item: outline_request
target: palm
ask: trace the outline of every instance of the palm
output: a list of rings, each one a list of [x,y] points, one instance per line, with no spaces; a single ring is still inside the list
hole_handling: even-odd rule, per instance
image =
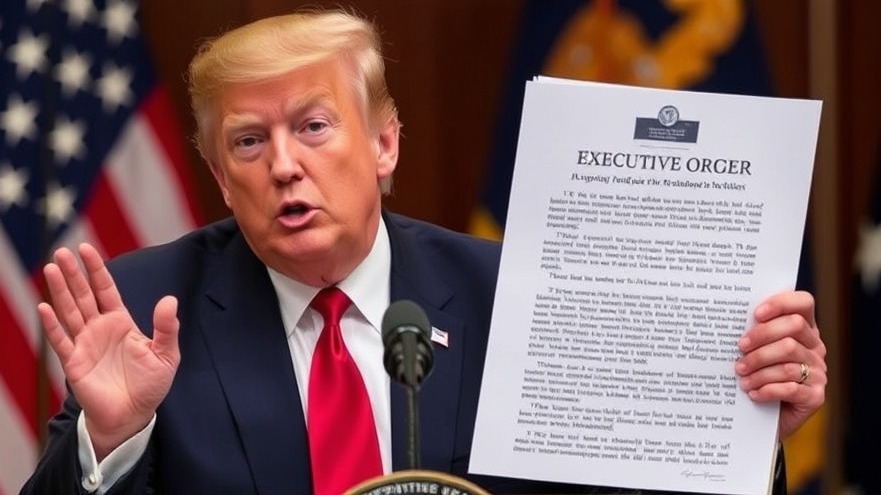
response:
[[[827,371],[825,360],[827,351],[824,343],[818,337],[814,345],[807,348],[814,359],[805,359],[813,371],[809,379],[795,387],[796,391],[799,395],[799,400],[784,400],[781,405],[779,429],[781,438],[786,438],[799,428],[820,408],[825,401],[825,389],[827,381]]]
[[[109,426],[122,424],[129,418],[151,414],[168,391],[176,366],[166,358],[156,355],[151,346],[153,342],[142,334],[126,311],[116,310],[94,317],[74,340],[74,350],[62,365],[71,388],[84,410],[89,411],[92,422]]]
[[[806,420],[815,411],[801,408],[792,403],[782,402],[779,425],[780,437],[785,438],[795,432]]]
[[[59,357],[71,389],[85,413],[93,442],[104,448],[113,448],[145,426],[168,392],[179,362],[177,304],[175,297],[167,296],[157,302],[153,316],[153,339],[147,338],[136,326],[99,254],[92,246],[82,245],[79,251],[87,277],[71,252],[64,248],[57,250],[53,263],[47,264],[44,270],[52,304],[40,303],[38,310],[50,344]]]

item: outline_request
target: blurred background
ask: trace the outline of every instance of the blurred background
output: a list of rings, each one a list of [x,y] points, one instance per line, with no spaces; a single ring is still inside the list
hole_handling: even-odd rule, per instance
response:
[[[658,87],[823,100],[823,111],[799,284],[817,295],[818,317],[829,351],[830,379],[826,407],[786,445],[791,494],[880,494],[877,465],[879,398],[871,392],[872,364],[881,336],[881,226],[881,189],[875,185],[881,158],[881,3],[873,0],[354,0],[344,5],[375,20],[383,33],[389,83],[404,125],[394,193],[385,203],[391,209],[459,230],[497,238],[503,230],[524,82],[536,74]],[[249,21],[306,6],[340,6],[341,2],[250,0],[3,0],[0,10],[0,253],[4,261],[0,267],[0,495],[16,493],[33,466],[45,437],[45,422],[63,396],[63,379],[40,337],[33,305],[41,298],[39,269],[53,246],[90,240],[108,256],[173,238],[190,228],[228,215],[212,178],[188,140],[194,129],[183,76],[199,41]]]

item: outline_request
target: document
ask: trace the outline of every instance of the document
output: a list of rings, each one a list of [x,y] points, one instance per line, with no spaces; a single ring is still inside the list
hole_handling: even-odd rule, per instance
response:
[[[751,312],[766,296],[795,287],[821,110],[819,101],[685,92],[541,78],[527,83],[524,107],[470,467],[472,473],[625,488],[754,495],[769,493],[775,462],[779,404],[755,404],[740,388],[733,370],[741,334],[754,323]]]

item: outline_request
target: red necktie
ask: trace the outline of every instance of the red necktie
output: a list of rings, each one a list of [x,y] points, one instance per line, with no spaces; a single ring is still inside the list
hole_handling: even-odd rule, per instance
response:
[[[307,420],[314,490],[314,495],[339,495],[356,484],[383,473],[378,441],[371,405],[363,379],[342,338],[339,319],[351,303],[348,297],[336,287],[328,287],[319,292],[311,302],[311,306],[323,316],[324,324],[313,355],[308,393]]]

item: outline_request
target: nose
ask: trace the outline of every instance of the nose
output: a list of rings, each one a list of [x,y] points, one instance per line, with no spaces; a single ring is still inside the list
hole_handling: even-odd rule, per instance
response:
[[[287,131],[282,128],[273,132],[271,138],[271,143],[270,174],[274,181],[284,184],[294,180],[299,180],[303,178],[304,174],[304,170],[299,160],[299,155],[296,149],[296,141],[288,135]]]

